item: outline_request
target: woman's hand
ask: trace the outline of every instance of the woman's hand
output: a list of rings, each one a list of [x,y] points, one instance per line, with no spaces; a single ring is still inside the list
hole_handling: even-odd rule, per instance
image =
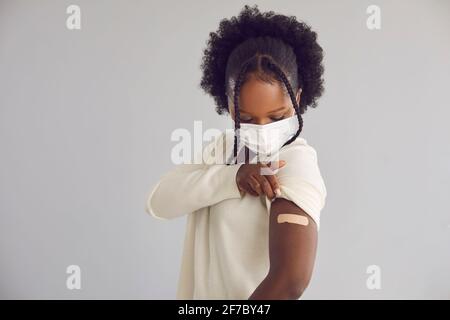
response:
[[[275,198],[275,196],[280,194],[279,186],[277,178],[275,175],[276,170],[282,167],[287,163],[283,160],[265,164],[264,163],[242,164],[238,171],[236,177],[236,181],[238,188],[243,196],[247,192],[254,196],[259,196],[262,194],[266,194],[271,199]],[[272,172],[272,175],[267,173]]]

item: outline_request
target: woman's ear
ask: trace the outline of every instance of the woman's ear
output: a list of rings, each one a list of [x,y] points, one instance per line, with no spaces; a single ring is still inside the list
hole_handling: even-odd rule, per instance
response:
[[[228,110],[229,114],[233,121],[234,121],[234,108],[232,100],[228,97]]]
[[[300,101],[301,97],[302,88],[299,88],[296,95],[297,104],[300,105]]]
[[[232,120],[234,121],[235,117],[234,112],[234,107],[230,104],[228,105],[229,113],[229,114]]]

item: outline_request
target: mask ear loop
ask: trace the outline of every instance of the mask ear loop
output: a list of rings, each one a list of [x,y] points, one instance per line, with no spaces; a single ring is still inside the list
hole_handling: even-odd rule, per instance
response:
[[[294,115],[296,115],[297,111],[295,107],[296,106],[293,106],[294,112],[293,116]],[[301,98],[302,88],[299,88],[298,92],[299,90],[299,94]],[[298,108],[299,106],[299,102],[296,101]],[[299,107],[298,109],[300,109]]]

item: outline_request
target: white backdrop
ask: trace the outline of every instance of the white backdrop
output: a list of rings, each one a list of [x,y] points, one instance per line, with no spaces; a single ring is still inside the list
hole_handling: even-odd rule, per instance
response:
[[[181,256],[185,219],[163,222],[149,216],[144,209],[147,192],[170,167],[171,133],[179,127],[193,131],[194,120],[202,120],[204,128],[231,128],[231,119],[215,114],[213,100],[199,89],[201,57],[209,32],[216,30],[220,20],[237,14],[246,2],[242,1],[32,1],[0,0],[0,144],[1,150],[0,185],[0,297],[6,299],[18,298],[63,299],[96,298],[136,298],[155,299],[174,298]],[[296,16],[312,25],[325,52],[325,92],[317,107],[305,113],[303,135],[317,151],[320,166],[328,191],[327,204],[323,211],[316,268],[304,299],[450,298],[450,220],[448,196],[450,188],[449,106],[450,58],[450,2],[446,1],[258,1],[259,8]],[[381,8],[381,30],[368,30],[366,7],[375,3]],[[81,30],[66,28],[67,6],[77,4],[81,10]],[[68,290],[66,267],[77,264],[81,270],[81,289]],[[378,266],[381,273],[381,289],[371,290],[367,286],[367,267]]]

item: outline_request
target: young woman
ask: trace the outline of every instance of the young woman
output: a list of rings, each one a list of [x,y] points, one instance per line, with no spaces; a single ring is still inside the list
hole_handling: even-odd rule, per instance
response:
[[[297,21],[295,17],[276,14],[272,11],[261,13],[256,5],[252,7],[245,6],[237,17],[222,20],[217,32],[211,33],[203,58],[201,87],[215,99],[217,114],[228,113],[234,123],[234,130],[225,132],[203,149],[203,163],[177,165],[173,170],[165,174],[149,193],[146,210],[155,217],[167,220],[188,214],[181,268],[176,299],[299,299],[310,281],[315,261],[320,213],[325,204],[326,190],[319,168],[316,151],[299,135],[303,127],[302,115],[308,107],[315,107],[323,91],[322,49],[316,41],[317,35],[305,23]]]

